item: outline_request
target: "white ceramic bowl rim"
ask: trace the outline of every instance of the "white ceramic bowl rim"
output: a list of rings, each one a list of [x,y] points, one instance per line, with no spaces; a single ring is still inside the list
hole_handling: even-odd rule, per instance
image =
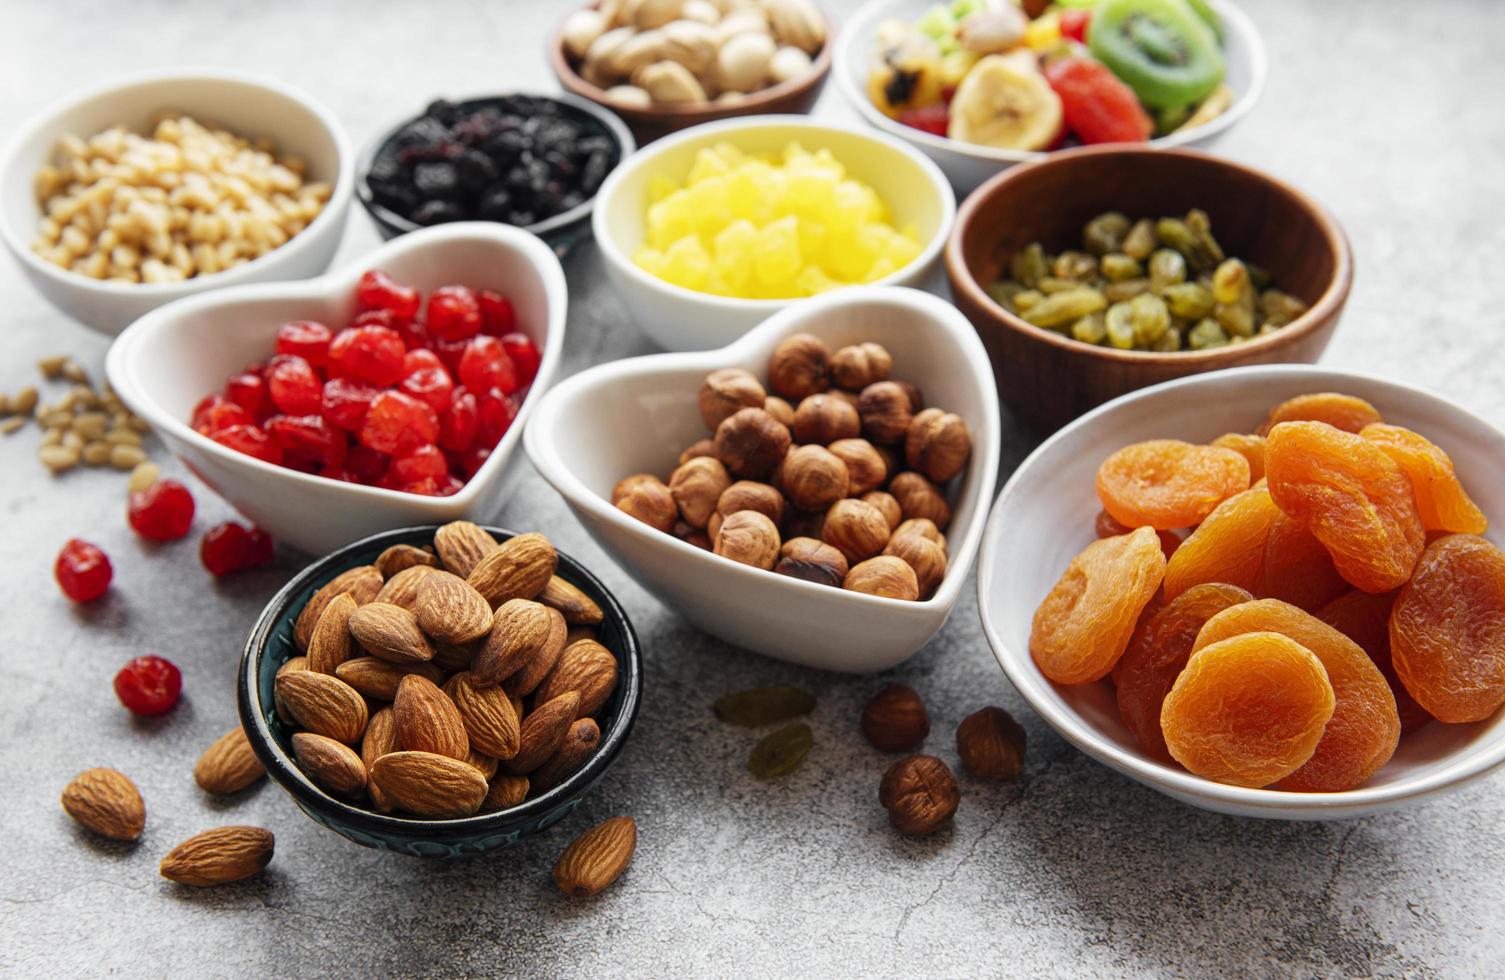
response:
[[[718,350],[652,354],[600,365],[566,379],[549,392],[541,412],[547,414],[553,405],[565,403],[604,374],[616,377],[652,375],[682,369],[703,369],[708,362],[733,363],[765,344],[765,337],[787,334],[793,325],[817,318],[826,311],[843,305],[882,302],[926,313],[934,318],[933,328],[943,330],[967,352],[972,363],[987,365],[986,353],[975,334],[950,304],[928,293],[908,287],[870,286],[835,291],[785,307],[730,345]],[[737,563],[655,530],[623,512],[586,485],[543,438],[539,427],[531,426],[524,433],[525,446],[540,472],[569,500],[602,519],[638,534],[658,536],[689,562],[709,562],[748,582],[766,581],[771,575],[791,588],[808,591],[820,596],[891,611],[918,610],[950,605],[960,593],[983,534],[986,494],[980,495],[977,516],[948,559],[947,575],[931,598],[915,602],[842,590]],[[968,467],[972,478],[986,480],[998,470],[1000,451],[1000,421],[996,396],[984,391],[982,420],[973,437],[974,462]]]
[[[1013,163],[1048,157],[1052,151],[1026,151],[989,147],[934,135],[902,124],[879,111],[855,80],[852,61],[859,56],[857,45],[867,43],[860,55],[866,61],[875,38],[878,21],[888,18],[896,0],[871,0],[848,21],[836,51],[833,71],[837,85],[849,103],[873,126],[917,144],[977,159]],[[1201,126],[1148,140],[1150,147],[1174,147],[1205,140],[1225,131],[1251,112],[1265,87],[1268,71],[1267,56],[1261,35],[1247,14],[1230,0],[1211,0],[1223,20],[1225,34],[1239,37],[1251,54],[1250,83],[1245,91],[1236,95],[1234,103],[1216,118]]]
[[[262,88],[299,104],[317,118],[334,144],[339,163],[328,201],[313,222],[278,248],[237,267],[173,283],[119,283],[94,279],[56,266],[39,258],[29,246],[34,229],[27,229],[25,237],[0,216],[0,233],[17,258],[36,272],[60,283],[86,286],[101,293],[156,298],[176,296],[186,289],[209,288],[236,283],[260,268],[268,259],[285,257],[292,251],[298,251],[317,238],[316,232],[335,221],[344,221],[344,210],[337,204],[352,194],[354,179],[352,154],[342,128],[331,112],[306,94],[271,77],[247,72],[206,68],[188,68],[169,71],[142,72],[118,78],[56,101],[22,124],[0,151],[0,176],[9,176],[20,149],[40,132],[52,127],[56,119],[74,109],[123,90],[160,82],[201,80],[226,81]],[[234,120],[217,118],[209,121],[234,132]]]
[[[1020,694],[1057,732],[1086,754],[1103,757],[1115,768],[1153,787],[1164,786],[1177,793],[1209,799],[1231,809],[1273,811],[1347,809],[1383,806],[1426,795],[1494,769],[1505,762],[1505,738],[1474,757],[1410,779],[1338,792],[1298,792],[1234,786],[1220,783],[1138,757],[1098,734],[1093,727],[1049,694],[1052,683],[1040,672],[1026,649],[1022,655],[1004,656],[1009,646],[992,617],[988,597],[994,583],[989,555],[1001,533],[1004,501],[1030,483],[1048,450],[1128,402],[1159,392],[1184,387],[1205,386],[1223,378],[1275,378],[1297,372],[1327,375],[1334,370],[1314,365],[1249,365],[1170,381],[1123,395],[1085,414],[1043,442],[1013,473],[998,497],[983,536],[977,578],[978,605],[984,631],[998,663]],[[1487,428],[1488,424],[1459,404],[1439,395],[1410,388],[1415,398],[1430,400]],[[1405,383],[1369,373],[1345,370],[1340,373],[1358,379],[1392,385]]]
[[[857,126],[798,115],[758,115],[718,120],[691,127],[657,140],[628,158],[610,173],[595,196],[603,204],[592,215],[594,237],[606,260],[649,289],[668,297],[689,299],[730,310],[765,312],[771,314],[804,298],[742,299],[693,290],[663,280],[644,271],[618,247],[606,222],[607,203],[630,172],[652,165],[664,152],[712,133],[727,133],[729,138],[738,131],[772,128],[798,128],[813,132],[836,131],[907,157],[927,175],[940,201],[941,211],[935,234],[912,261],[886,277],[864,285],[881,287],[895,284],[906,277],[910,270],[928,267],[941,254],[953,226],[957,207],[954,190],[938,166],[930,159],[909,146],[884,139]]]
[[[127,365],[134,345],[166,321],[238,301],[262,299],[317,300],[336,290],[353,292],[363,272],[384,267],[392,258],[447,240],[488,240],[509,246],[524,254],[538,273],[550,305],[539,370],[508,431],[521,430],[552,379],[562,353],[566,314],[567,284],[555,253],[539,238],[520,229],[491,222],[453,222],[399,236],[347,266],[317,278],[299,281],[246,284],[194,295],[171,302],[141,317],[117,338],[107,354],[107,373],[119,396],[155,429],[165,430],[205,452],[288,480],[292,486],[335,484],[347,490],[354,504],[362,499],[394,501],[441,510],[473,503],[498,467],[504,466],[510,453],[495,451],[453,496],[433,497],[332,479],[273,464],[222,445],[196,431],[187,421],[162,408],[154,398],[134,385]]]

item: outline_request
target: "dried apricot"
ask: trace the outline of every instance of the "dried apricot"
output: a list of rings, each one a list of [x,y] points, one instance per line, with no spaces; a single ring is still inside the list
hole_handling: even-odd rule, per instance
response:
[[[1398,592],[1377,594],[1351,590],[1322,607],[1317,614],[1320,619],[1342,632],[1362,648],[1384,676],[1396,701],[1402,736],[1418,729],[1433,720],[1431,715],[1414,700],[1396,675],[1392,662],[1389,632],[1390,614],[1397,598]]]
[[[1239,453],[1244,456],[1250,467],[1251,481],[1257,482],[1264,476],[1264,457],[1265,441],[1262,436],[1238,433],[1227,433],[1213,440],[1210,445],[1214,447],[1229,449]]]
[[[1098,538],[1112,537],[1130,533],[1134,529],[1121,524],[1105,511],[1099,511],[1094,523],[1094,532]],[[1175,531],[1159,530],[1157,534],[1161,542],[1162,549],[1167,559],[1171,557],[1183,541]]]
[[[1168,599],[1174,599],[1195,584],[1210,582],[1228,583],[1252,592],[1258,591],[1268,532],[1280,514],[1266,487],[1258,486],[1231,497],[1218,506],[1182,544],[1168,563],[1165,579],[1165,591]]]
[[[1271,410],[1258,434],[1267,435],[1278,423],[1302,421],[1323,422],[1341,430],[1357,434],[1368,425],[1384,421],[1377,409],[1364,399],[1344,394],[1327,392],[1299,395],[1281,403]]]
[[[1489,541],[1474,535],[1452,535],[1436,540],[1427,547],[1410,582],[1401,590],[1390,619],[1389,634],[1395,671],[1411,696],[1436,718],[1449,723],[1479,721],[1492,715],[1505,701],[1505,554]]]
[[[1233,450],[1196,445],[1176,440],[1151,440],[1126,446],[1109,456],[1097,471],[1096,488],[1105,510],[1116,520],[1128,527],[1150,526],[1159,529],[1172,529],[1197,525],[1223,500],[1250,487],[1249,465],[1243,456]]]
[[[1030,640],[1031,655],[1043,673],[1054,682],[1070,684],[1093,682],[1109,673],[1123,652],[1141,613],[1160,587],[1166,563],[1158,538],[1152,528],[1141,527],[1129,534],[1095,541],[1074,559],[1035,612]]]
[[[1423,525],[1428,530],[1441,530],[1454,533],[1483,534],[1489,522],[1458,481],[1451,459],[1443,450],[1421,435],[1403,427],[1377,423],[1365,427],[1360,435],[1376,445],[1397,464],[1410,481]]]
[[[1337,704],[1322,739],[1311,759],[1282,781],[1282,789],[1331,792],[1349,789],[1362,784],[1391,758],[1398,742],[1400,727],[1395,700],[1378,668],[1358,645],[1336,629],[1296,607],[1275,599],[1263,599],[1233,607],[1210,618],[1197,636],[1194,651],[1245,633],[1274,632],[1290,638],[1315,654],[1325,667]]]
[[[1169,756],[1160,724],[1162,702],[1186,664],[1199,631],[1209,618],[1227,608],[1253,599],[1249,592],[1235,586],[1219,583],[1206,583],[1190,587],[1168,604],[1160,607],[1147,617],[1142,617],[1114,672],[1118,707],[1124,723],[1138,738],[1146,752],[1162,758]]]
[[[1337,571],[1333,559],[1325,547],[1300,520],[1282,513],[1276,517],[1267,537],[1259,585],[1253,590],[1262,598],[1276,598],[1313,613],[1329,601],[1347,591],[1350,586]]]
[[[1312,758],[1335,711],[1335,693],[1320,659],[1302,645],[1279,633],[1257,632],[1238,635],[1195,651],[1163,702],[1161,728],[1170,754],[1192,773],[1220,782],[1247,787],[1265,787],[1296,772]]]
[[[1408,581],[1425,544],[1425,534],[1409,482],[1395,462],[1368,440],[1321,422],[1279,423],[1266,437],[1266,475],[1272,497],[1281,510],[1305,524],[1330,553],[1339,572],[1351,585],[1372,592],[1388,592]]]

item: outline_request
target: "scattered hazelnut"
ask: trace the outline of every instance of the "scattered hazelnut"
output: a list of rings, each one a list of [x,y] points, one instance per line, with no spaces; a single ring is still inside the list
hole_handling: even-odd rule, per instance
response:
[[[734,476],[745,479],[764,479],[781,463],[791,444],[790,430],[761,408],[743,408],[721,422],[716,429],[715,442],[716,454]]]
[[[951,514],[949,505],[940,490],[922,475],[912,472],[906,472],[895,475],[887,490],[899,501],[904,519],[925,518],[930,520],[939,528],[945,528],[949,523]]]
[[[811,537],[795,537],[785,542],[780,552],[781,556],[774,569],[777,573],[832,587],[840,588],[848,570],[848,563],[840,551]]]
[[[891,536],[883,554],[902,558],[915,572],[920,598],[929,598],[944,578],[947,565],[946,552],[936,542],[917,533]]]
[[[871,505],[856,499],[843,499],[836,502],[827,511],[822,530],[822,540],[838,549],[850,563],[854,564],[879,554],[888,541],[890,529],[882,513]]]
[[[911,402],[905,390],[896,382],[880,381],[863,388],[858,400],[858,409],[863,433],[873,442],[888,444],[899,442],[904,439],[912,420]]]
[[[846,438],[831,442],[827,448],[846,464],[850,482],[849,494],[860,496],[881,487],[887,479],[888,469],[884,459],[867,440],[859,438]]]
[[[893,537],[898,537],[912,534],[921,536],[939,545],[943,551],[947,551],[947,539],[932,520],[925,518],[914,518],[902,521],[894,530]]]
[[[747,407],[762,408],[766,397],[762,384],[750,372],[736,368],[713,371],[705,379],[699,391],[698,402],[701,418],[709,429],[715,430],[724,419]]]
[[[776,396],[768,396],[765,400],[763,407],[771,416],[787,427],[793,427],[795,416],[795,410],[787,401]]]
[[[681,466],[692,459],[700,457],[716,457],[714,441],[709,438],[704,438],[687,447],[680,455],[678,461]]]
[[[710,516],[715,511],[722,495],[732,482],[723,465],[717,458],[703,456],[692,459],[678,467],[671,476],[669,487],[685,522],[696,528],[704,528]]]
[[[886,380],[892,365],[892,358],[888,351],[879,344],[868,342],[840,348],[830,358],[830,372],[833,380],[840,388],[855,392],[859,392],[873,383]]]
[[[802,400],[794,412],[793,435],[796,442],[818,444],[823,446],[838,440],[856,437],[860,433],[861,425],[857,410],[844,400],[823,393],[809,396]]]
[[[782,520],[784,512],[784,499],[776,489],[767,484],[744,480],[733,483],[723,492],[716,505],[716,511],[723,518],[739,511],[750,510],[762,513],[776,524]]]
[[[930,732],[930,720],[923,700],[912,686],[897,683],[885,686],[871,699],[862,712],[860,726],[869,743],[881,751],[892,752],[908,751],[921,745]]]
[[[728,516],[722,521],[714,542],[714,552],[738,562],[765,569],[772,569],[779,556],[780,540],[777,527],[767,516],[755,511],[739,511]]]
[[[893,556],[879,556],[864,561],[851,568],[843,584],[844,589],[882,597],[913,601],[919,598],[918,581],[912,568],[900,558]]]
[[[808,511],[823,510],[848,494],[849,480],[846,464],[835,454],[819,445],[804,445],[793,448],[785,458],[781,470],[781,482],[785,496],[797,508]]]
[[[902,510],[898,501],[889,493],[882,491],[872,491],[862,495],[860,499],[876,507],[884,516],[890,527],[896,529],[902,524]],[[849,463],[849,472],[851,467]]]
[[[957,751],[963,765],[972,775],[984,779],[1013,779],[1022,772],[1027,742],[1026,732],[1006,710],[990,705],[966,717],[957,728],[956,739]]]
[[[888,812],[891,825],[905,834],[926,835],[940,829],[952,819],[959,802],[959,788],[951,771],[940,759],[926,755],[912,755],[896,761],[885,774],[880,785],[879,800]]]
[[[625,494],[615,501],[618,508],[633,517],[661,531],[670,532],[679,516],[677,506],[668,486],[655,478],[635,481]]]
[[[906,460],[910,467],[938,483],[943,483],[957,475],[965,465],[971,450],[971,440],[966,424],[958,415],[930,407],[915,415],[907,433],[905,446]]]
[[[808,334],[795,334],[781,342],[771,356],[768,372],[769,384],[775,393],[796,403],[813,394],[825,391],[829,387],[828,368],[829,351],[824,342]]]

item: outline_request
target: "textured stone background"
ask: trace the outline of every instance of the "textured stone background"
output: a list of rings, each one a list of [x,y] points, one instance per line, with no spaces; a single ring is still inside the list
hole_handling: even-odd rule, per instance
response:
[[[0,596],[4,596],[0,736],[5,856],[0,863],[0,973],[136,975],[562,973],[1047,974],[1490,974],[1505,956],[1498,925],[1505,906],[1505,796],[1498,776],[1442,800],[1378,818],[1323,825],[1252,822],[1203,813],[1162,798],[1088,760],[1048,731],[1009,688],[983,641],[970,597],[931,646],[891,674],[925,693],[935,722],[931,748],[950,760],[955,723],[986,701],[1015,710],[1032,739],[1025,778],[1002,788],[965,780],[955,829],[921,842],[892,835],[874,798],[884,761],[855,736],[859,706],[882,681],[805,672],[737,651],[688,629],[605,560],[519,453],[501,523],[544,530],[597,569],[628,606],[647,648],[646,703],[629,749],[576,817],[551,833],[488,859],[436,865],[361,849],[314,826],[271,784],[224,803],[203,798],[189,777],[193,759],[233,719],[232,674],[243,637],[266,598],[306,559],[285,553],[275,569],[214,586],[198,566],[193,540],[156,548],[136,541],[122,522],[122,480],[110,472],[47,480],[34,461],[35,431],[0,441]],[[1358,254],[1358,284],[1327,362],[1404,378],[1445,392],[1505,424],[1498,262],[1505,250],[1503,5],[1485,0],[1440,2],[1266,0],[1248,4],[1272,51],[1271,82],[1260,107],[1219,149],[1284,176],[1326,201],[1346,224]],[[0,134],[58,96],[129,71],[197,63],[272,72],[333,107],[355,144],[436,94],[552,87],[540,45],[565,5],[546,1],[227,3],[5,0],[0,6]],[[819,694],[815,751],[800,772],[774,785],[754,784],[741,767],[752,737],[716,724],[706,706],[721,691],[774,682],[799,683]],[[278,858],[260,879],[211,892],[181,890],[156,876],[159,855],[190,833],[224,822],[262,823],[278,834]],[[44,305],[7,262],[0,262],[0,391],[31,382],[35,357],[66,349],[97,371],[107,343]],[[639,819],[642,839],[632,871],[595,902],[565,902],[547,878],[558,849],[585,823],[623,812]],[[149,828],[137,847],[102,844],[75,829],[56,805],[58,791],[76,770],[101,763],[131,773],[149,801]],[[573,291],[565,371],[650,350],[601,286],[599,259],[588,246],[567,265]],[[188,696],[168,719],[135,724],[113,700],[108,680],[127,657],[160,651],[183,667]],[[47,571],[60,543],[81,532],[115,559],[118,586],[100,606],[75,611],[56,594]],[[339,261],[355,259],[377,241],[357,209]],[[200,486],[199,532],[230,513]],[[819,113],[851,117],[832,89]],[[1009,434],[1010,467],[1029,443]]]

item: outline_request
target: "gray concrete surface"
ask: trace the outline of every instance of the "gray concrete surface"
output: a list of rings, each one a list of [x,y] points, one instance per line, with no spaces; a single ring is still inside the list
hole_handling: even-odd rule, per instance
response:
[[[647,649],[646,703],[630,748],[578,816],[548,835],[487,859],[439,865],[363,850],[308,822],[273,784],[224,803],[203,798],[190,779],[193,759],[233,718],[232,675],[243,637],[266,598],[306,559],[286,553],[274,569],[215,586],[198,566],[193,539],[162,547],[143,546],[124,526],[122,479],[110,472],[47,479],[34,461],[35,431],[0,441],[0,637],[0,827],[0,974],[68,975],[685,974],[924,975],[1489,975],[1505,957],[1499,924],[1505,905],[1505,785],[1498,777],[1404,813],[1326,825],[1249,822],[1193,811],[1115,775],[1067,746],[1022,705],[988,653],[969,597],[934,643],[889,677],[855,679],[801,671],[734,650],[689,629],[610,565],[519,455],[501,522],[544,531],[596,567],[629,607]],[[1270,0],[1249,5],[1272,50],[1271,84],[1261,105],[1220,151],[1283,175],[1326,201],[1345,222],[1358,254],[1357,286],[1327,361],[1432,386],[1505,424],[1499,261],[1505,250],[1503,5],[1483,0],[1439,3]],[[0,134],[64,92],[142,69],[199,63],[271,72],[314,93],[335,110],[356,143],[434,94],[551,87],[540,46],[563,6],[545,1],[229,3],[4,0],[0,5]],[[1024,779],[1000,788],[966,780],[954,829],[925,841],[891,834],[874,797],[885,760],[859,742],[854,721],[867,695],[888,678],[917,685],[934,714],[932,748],[950,760],[955,723],[987,701],[1015,710],[1032,740]],[[752,738],[716,724],[706,707],[719,692],[781,681],[817,692],[816,749],[802,770],[773,786],[752,783],[741,766]],[[262,824],[278,834],[277,860],[256,880],[210,892],[183,891],[156,876],[159,855],[192,832],[229,821]],[[69,350],[98,371],[107,343],[49,308],[0,261],[0,391],[31,381],[36,356]],[[625,812],[640,821],[642,843],[630,872],[597,901],[564,901],[547,876],[558,850],[585,822]],[[136,847],[99,843],[73,827],[55,801],[74,771],[106,763],[132,774],[149,802],[148,830]],[[573,292],[566,371],[650,350],[602,287],[598,257],[587,247],[567,267]],[[108,682],[124,659],[156,650],[183,666],[188,696],[169,718],[135,724],[115,702]],[[81,611],[62,601],[48,578],[54,552],[75,533],[103,544],[118,567],[110,599]],[[362,213],[352,214],[340,260],[357,258],[377,240]],[[198,486],[199,531],[230,515],[215,495]],[[1017,432],[1006,439],[1010,466],[1030,447]],[[818,112],[850,116],[831,90]]]

